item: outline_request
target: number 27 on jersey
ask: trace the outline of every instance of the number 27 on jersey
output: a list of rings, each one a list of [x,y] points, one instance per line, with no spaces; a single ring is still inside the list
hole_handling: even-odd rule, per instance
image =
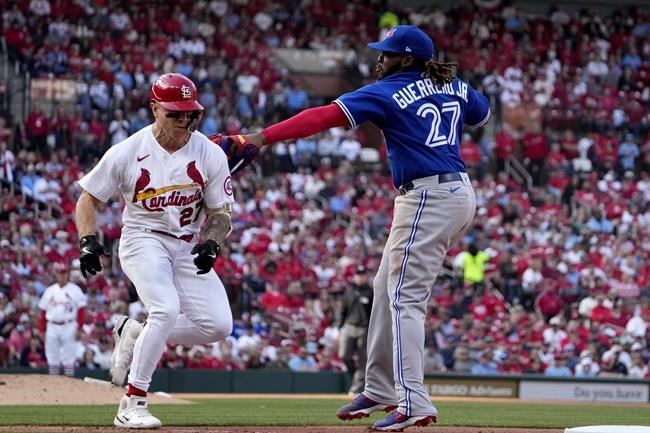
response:
[[[425,103],[420,106],[417,111],[417,115],[425,118],[431,115],[432,119],[431,126],[425,144],[430,147],[434,147],[442,145],[457,145],[456,141],[458,138],[456,132],[461,110],[460,103],[456,101],[444,102],[441,110],[432,103]],[[448,121],[443,122],[443,116],[448,117]],[[448,131],[444,130],[448,127]]]

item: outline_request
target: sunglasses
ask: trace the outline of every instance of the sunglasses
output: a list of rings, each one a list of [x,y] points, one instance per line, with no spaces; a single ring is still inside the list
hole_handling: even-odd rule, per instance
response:
[[[201,111],[168,111],[165,115],[166,118],[175,119],[179,119],[185,116],[186,112],[190,120],[195,120],[199,118],[201,114]]]

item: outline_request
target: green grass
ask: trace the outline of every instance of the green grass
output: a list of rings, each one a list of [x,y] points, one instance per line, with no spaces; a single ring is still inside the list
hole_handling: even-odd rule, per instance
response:
[[[302,400],[285,398],[233,399],[195,399],[193,405],[152,405],[150,409],[153,415],[159,417],[164,425],[190,426],[195,425],[223,426],[300,425],[368,425],[372,422],[368,419],[349,422],[338,421],[334,414],[337,408],[349,400],[315,399]],[[436,402],[440,414],[439,425],[498,427],[560,428],[588,425],[616,424],[643,425],[650,421],[650,407],[602,406],[555,404],[494,402],[454,402]],[[118,402],[114,405],[88,406],[5,406],[0,408],[0,425],[77,425],[100,426],[112,425]],[[371,420],[382,418],[383,413],[372,415]]]

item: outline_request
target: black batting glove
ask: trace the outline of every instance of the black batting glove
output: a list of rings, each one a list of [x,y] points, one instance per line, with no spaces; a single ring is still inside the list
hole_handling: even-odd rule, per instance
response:
[[[215,261],[220,252],[220,248],[219,244],[212,240],[208,240],[206,241],[195,245],[191,251],[191,254],[198,254],[198,256],[194,258],[194,263],[199,270],[196,274],[206,274],[212,269]]]
[[[100,257],[102,255],[108,256],[109,252],[107,248],[98,242],[95,235],[89,235],[83,237],[80,241],[80,269],[84,278],[87,278],[87,274],[94,275],[102,270],[102,267]]]

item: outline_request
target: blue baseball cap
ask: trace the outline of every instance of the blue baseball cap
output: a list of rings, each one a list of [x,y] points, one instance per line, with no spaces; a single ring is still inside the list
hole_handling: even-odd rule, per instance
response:
[[[393,28],[389,31],[384,39],[380,42],[369,43],[368,46],[373,49],[387,52],[410,55],[414,57],[427,60],[433,57],[434,53],[434,44],[430,37],[416,26],[408,25],[400,25]]]

